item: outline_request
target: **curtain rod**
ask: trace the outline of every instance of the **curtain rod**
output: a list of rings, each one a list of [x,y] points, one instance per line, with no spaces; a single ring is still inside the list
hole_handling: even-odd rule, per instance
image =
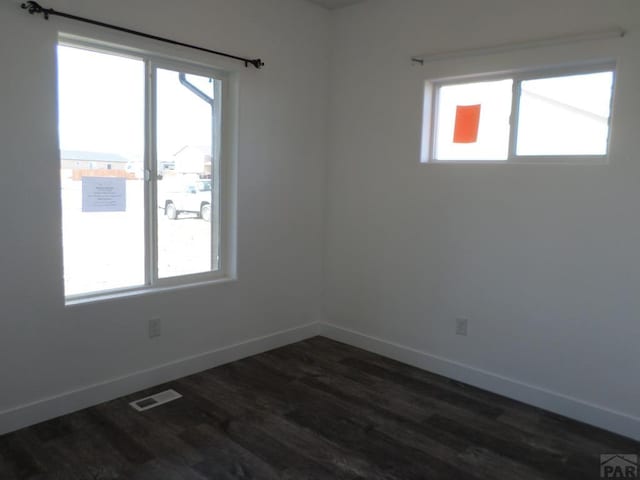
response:
[[[551,37],[529,41],[495,45],[493,46],[447,51],[439,53],[434,53],[417,56],[411,58],[412,62],[422,65],[434,61],[465,57],[494,54],[520,50],[573,43],[583,42],[595,40],[615,38],[623,38],[627,32],[621,28],[606,30],[571,35]]]
[[[212,54],[229,58],[243,62],[247,68],[251,64],[259,70],[264,64],[261,59],[250,59],[189,44],[158,36],[102,22],[58,11],[51,8],[44,8],[35,1],[28,1],[21,4],[21,8],[26,10],[31,14],[43,14],[44,19],[48,20],[50,16],[58,16],[81,22],[119,31],[134,35],[180,46],[198,50]]]

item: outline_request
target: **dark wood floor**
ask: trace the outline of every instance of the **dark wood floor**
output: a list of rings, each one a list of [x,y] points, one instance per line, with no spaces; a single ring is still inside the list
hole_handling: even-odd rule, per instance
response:
[[[639,443],[321,337],[315,338],[220,367],[0,437],[0,480],[209,479],[331,479],[456,479],[528,480],[533,479],[599,479],[599,454],[640,452]],[[184,395],[182,399],[142,413],[134,411],[127,402],[171,387]]]

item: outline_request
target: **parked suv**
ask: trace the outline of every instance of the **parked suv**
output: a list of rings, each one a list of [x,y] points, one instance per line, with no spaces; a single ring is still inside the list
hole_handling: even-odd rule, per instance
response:
[[[212,197],[211,180],[199,180],[190,182],[180,189],[164,193],[163,198],[159,203],[161,208],[164,208],[165,214],[169,219],[173,220],[177,218],[180,213],[194,213],[204,220],[210,223],[211,217],[211,203]]]

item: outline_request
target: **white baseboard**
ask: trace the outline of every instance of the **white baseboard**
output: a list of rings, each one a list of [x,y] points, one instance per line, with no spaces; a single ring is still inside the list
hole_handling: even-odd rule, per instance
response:
[[[640,441],[640,418],[616,411],[556,392],[522,382],[419,350],[327,323],[321,323],[320,334],[334,340],[367,350],[440,375],[486,390],[595,426],[635,439]]]
[[[318,322],[255,338],[200,354],[184,358],[145,370],[139,371],[120,377],[91,385],[6,410],[0,412],[0,435],[107,401],[211,368],[312,337],[319,334]]]
[[[252,339],[211,351],[177,360],[149,369],[77,389],[0,412],[0,435],[107,401],[208,369],[319,335],[376,353],[477,387],[629,437],[640,440],[640,418],[619,412],[578,399],[425,352],[328,323],[312,323]]]

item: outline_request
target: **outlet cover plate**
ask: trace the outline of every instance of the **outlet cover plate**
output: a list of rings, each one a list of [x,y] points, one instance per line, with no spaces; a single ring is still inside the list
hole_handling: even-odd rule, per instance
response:
[[[149,320],[148,331],[149,329],[149,338],[155,338],[161,336],[162,331],[161,328],[161,321],[158,317],[153,319]]]
[[[467,319],[460,318],[456,319],[456,335],[465,336],[469,335],[468,334],[468,319]]]

